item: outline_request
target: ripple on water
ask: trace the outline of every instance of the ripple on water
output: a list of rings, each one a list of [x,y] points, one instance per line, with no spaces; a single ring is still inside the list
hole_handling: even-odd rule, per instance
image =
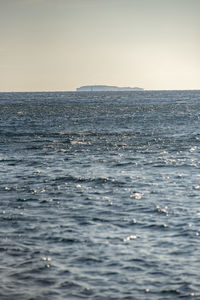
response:
[[[0,223],[1,227],[0,264],[0,300],[53,299],[90,299],[94,300],[123,299],[146,299],[151,300],[200,298],[199,289],[199,204],[199,126],[200,95],[198,91],[145,91],[147,92],[121,93],[21,93],[0,94],[1,117],[0,122],[0,200]]]

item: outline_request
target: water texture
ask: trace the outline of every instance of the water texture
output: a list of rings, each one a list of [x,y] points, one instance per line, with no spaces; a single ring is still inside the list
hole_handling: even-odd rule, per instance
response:
[[[162,299],[200,299],[200,127],[200,91],[135,91],[133,92],[88,92],[28,93],[0,93],[0,296],[0,300],[37,300],[90,299],[94,300],[139,299],[155,300]]]

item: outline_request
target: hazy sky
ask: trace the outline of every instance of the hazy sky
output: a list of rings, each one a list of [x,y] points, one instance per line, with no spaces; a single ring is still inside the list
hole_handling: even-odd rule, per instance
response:
[[[200,89],[200,0],[0,0],[0,91],[26,91],[63,90],[73,90],[81,85],[96,84],[103,84],[125,86],[138,86],[147,89]]]

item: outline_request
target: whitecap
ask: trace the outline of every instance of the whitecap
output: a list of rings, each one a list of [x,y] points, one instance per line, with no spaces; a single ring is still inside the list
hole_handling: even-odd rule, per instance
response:
[[[85,145],[88,143],[77,140],[73,140],[69,142],[71,143],[69,144],[76,145]]]
[[[198,190],[196,189],[200,189],[200,185],[196,185],[192,187],[194,188],[192,189]]]
[[[197,147],[195,146],[194,146],[190,148],[189,151],[190,152],[194,152],[195,151]]]
[[[129,240],[134,240],[140,237],[138,236],[140,235],[134,234],[136,235],[131,235],[123,239],[124,242],[131,241]]]
[[[158,205],[157,204],[156,208],[158,212],[166,214],[167,217],[168,215],[168,207],[166,206],[163,208],[162,208]]]
[[[142,198],[143,194],[144,193],[135,192],[131,194],[130,197],[133,198],[138,199],[138,200]]]

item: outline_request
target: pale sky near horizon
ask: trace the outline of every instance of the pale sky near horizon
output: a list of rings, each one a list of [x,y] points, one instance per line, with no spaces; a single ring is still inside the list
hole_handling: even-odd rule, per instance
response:
[[[47,91],[62,90],[71,91],[82,85],[97,84],[102,84],[124,86],[138,86],[147,89],[200,89],[200,0],[0,0],[0,91]]]

